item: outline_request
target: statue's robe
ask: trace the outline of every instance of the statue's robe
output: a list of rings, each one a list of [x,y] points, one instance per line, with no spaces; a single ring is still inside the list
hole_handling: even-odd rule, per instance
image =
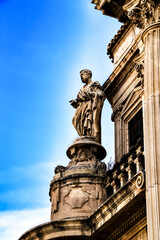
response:
[[[78,93],[77,98],[77,109],[74,115],[72,122],[77,131],[80,137],[81,136],[87,136],[95,138],[96,141],[100,142],[101,136],[101,123],[100,125],[101,117],[101,112],[104,100],[104,94],[99,83],[97,82],[93,82],[93,83],[83,86]],[[87,94],[88,93],[92,95],[89,98]]]

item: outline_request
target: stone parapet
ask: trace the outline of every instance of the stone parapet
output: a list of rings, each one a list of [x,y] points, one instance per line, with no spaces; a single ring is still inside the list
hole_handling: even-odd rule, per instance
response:
[[[106,186],[107,198],[109,198],[111,196],[124,186],[129,181],[134,177],[137,175],[136,182],[136,184],[138,188],[142,188],[144,184],[144,151],[143,146],[139,145],[137,148],[133,149],[132,148],[132,153],[129,153],[123,156],[120,162],[118,162],[114,165],[113,169],[107,172],[106,177]]]

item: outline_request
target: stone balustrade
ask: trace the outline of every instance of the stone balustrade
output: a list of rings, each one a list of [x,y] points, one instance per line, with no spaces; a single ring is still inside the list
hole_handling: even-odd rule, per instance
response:
[[[114,194],[121,188],[136,175],[138,176],[142,174],[144,179],[144,152],[143,145],[139,145],[137,148],[133,149],[132,150],[131,152],[123,156],[120,162],[116,163],[112,169],[108,171],[107,170],[106,180],[106,184],[107,198],[111,197]],[[137,181],[141,181],[140,180],[138,177]],[[137,182],[137,184],[140,184],[140,182],[139,183]]]

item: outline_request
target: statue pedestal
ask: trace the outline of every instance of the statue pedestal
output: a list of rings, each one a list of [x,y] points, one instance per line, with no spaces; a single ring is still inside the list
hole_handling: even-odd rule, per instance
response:
[[[68,169],[80,166],[85,166],[83,165],[90,167],[90,163],[92,165],[98,165],[96,164],[106,157],[106,151],[103,146],[94,140],[94,138],[86,137],[79,137],[81,138],[77,138],[72,145],[68,148],[66,153],[67,155],[71,160],[68,166],[70,168]]]
[[[50,186],[50,194],[52,205],[51,216],[51,220],[58,220],[72,218],[86,218],[102,204],[106,199],[106,190],[105,181],[106,171],[106,167],[105,163],[99,162],[106,156],[106,152],[102,145],[97,142],[92,138],[86,137],[81,137],[76,139],[72,145],[68,148],[67,152],[67,156],[71,159],[67,167],[58,166],[55,170],[56,173]]]

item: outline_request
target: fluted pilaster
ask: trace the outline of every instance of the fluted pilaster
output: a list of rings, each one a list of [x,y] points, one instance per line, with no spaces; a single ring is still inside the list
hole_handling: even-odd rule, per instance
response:
[[[160,22],[156,22],[151,24],[146,27],[142,35],[143,41],[145,45],[144,83],[144,138],[145,154],[146,176],[146,188],[147,210],[148,240],[160,240]]]

